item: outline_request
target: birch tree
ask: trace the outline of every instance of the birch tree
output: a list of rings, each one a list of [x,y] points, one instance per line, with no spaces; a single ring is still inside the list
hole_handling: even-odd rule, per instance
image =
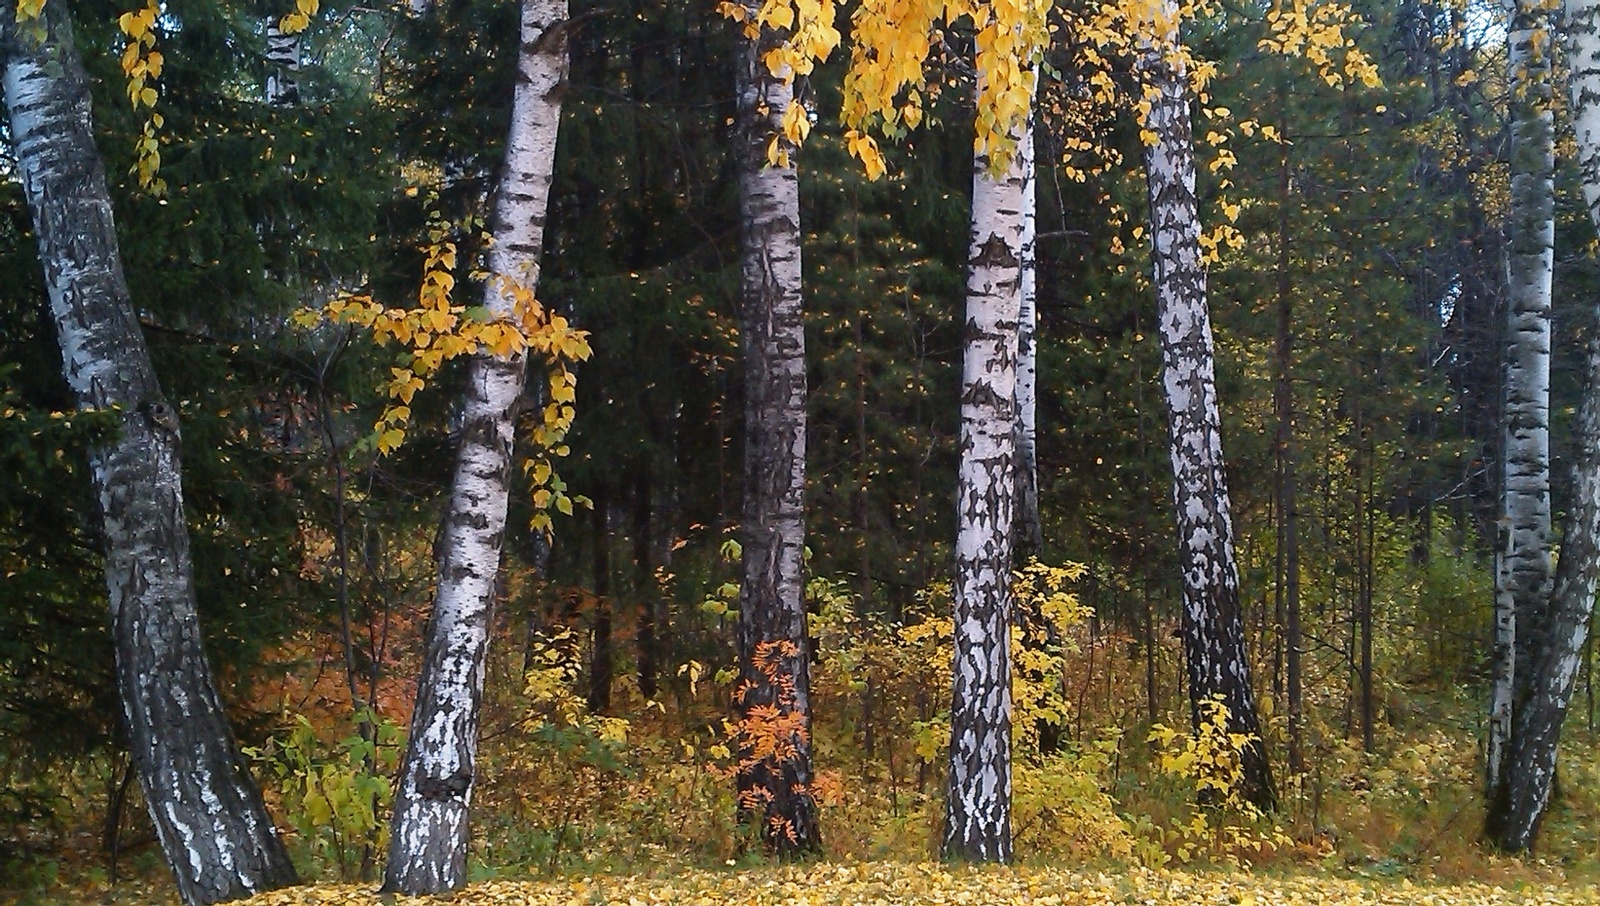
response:
[[[1584,394],[1575,425],[1578,454],[1558,565],[1550,579],[1548,476],[1549,313],[1554,245],[1553,153],[1550,66],[1554,40],[1550,5],[1517,3],[1510,34],[1513,95],[1513,170],[1507,359],[1504,546],[1497,565],[1496,640],[1489,760],[1490,794],[1486,828],[1491,841],[1508,852],[1532,849],[1554,785],[1557,747],[1587,637],[1600,557],[1600,342],[1592,337],[1587,351]],[[1600,1],[1568,0],[1566,17],[1571,99],[1585,201],[1596,224],[1600,226]]]
[[[413,896],[456,889],[467,881],[468,813],[472,791],[490,617],[503,544],[512,474],[514,418],[526,377],[526,353],[521,349],[502,354],[481,353],[472,357],[451,496],[439,546],[438,582],[406,754],[397,786],[384,890]],[[524,0],[520,7],[517,70],[505,162],[496,191],[484,304],[491,316],[525,324],[533,307],[566,73],[567,0]]]
[[[120,429],[113,440],[90,451],[89,460],[100,511],[117,683],[127,724],[129,747],[154,827],[185,904],[211,904],[294,883],[296,875],[254,782],[245,771],[201,645],[181,477],[179,420],[154,371],[124,275],[102,160],[94,145],[89,82],[74,44],[66,4],[52,1],[32,20],[18,21],[15,7],[3,17],[4,87],[14,159],[32,218],[66,378],[82,408],[118,411]]]
[[[811,792],[810,646],[804,600],[804,491],[806,460],[806,382],[798,173],[793,158],[809,124],[806,110],[794,98],[794,77],[837,44],[830,4],[789,12],[786,20],[761,19],[763,3],[748,0],[731,13],[745,23],[736,69],[738,100],[736,157],[740,187],[742,270],[741,324],[745,367],[745,428],[742,572],[738,626],[740,677],[736,698],[739,720],[738,802],[743,819],[756,822],[767,848],[785,855],[820,850],[816,808]]]
[[[1023,181],[1020,256],[1017,381],[1016,386],[1017,425],[1016,458],[1016,496],[1015,543],[1019,560],[1042,553],[1043,533],[1040,515],[1037,451],[1037,227],[1036,157],[1031,119],[1017,146],[1018,165]]]
[[[1228,730],[1251,738],[1242,751],[1242,795],[1261,809],[1273,808],[1275,796],[1255,704],[1240,612],[1240,596],[1214,371],[1214,348],[1206,295],[1206,269],[1202,258],[1196,194],[1189,75],[1179,40],[1177,3],[1165,0],[1139,64],[1145,85],[1145,162],[1164,395],[1167,409],[1183,595],[1182,633],[1189,680],[1192,720],[1199,726],[1202,702],[1218,699],[1227,707]]]
[[[975,30],[976,108],[973,190],[961,400],[960,466],[957,484],[957,538],[953,594],[954,649],[948,784],[943,852],[947,859],[1006,862],[1011,859],[1011,581],[1016,490],[1018,322],[1021,317],[1026,196],[1030,173],[1022,148],[1031,143],[1030,120],[1039,53],[1047,41],[1045,18],[1049,3],[1036,0],[955,3],[870,0],[854,13],[851,69],[846,77],[844,110],[849,148],[874,176],[884,170],[869,128],[895,136],[922,122],[922,100],[918,88],[937,22],[969,17]]]
[[[1515,701],[1523,694],[1523,680],[1516,674],[1542,646],[1540,630],[1552,586],[1549,425],[1551,303],[1554,251],[1554,157],[1551,67],[1554,37],[1552,0],[1507,0],[1510,21],[1508,53],[1511,118],[1511,207],[1508,227],[1507,278],[1500,528],[1496,546],[1493,668],[1486,775],[1492,801],[1500,796],[1505,755],[1515,719]]]
[[[275,106],[290,106],[299,102],[299,74],[301,66],[301,35],[299,31],[286,31],[282,22],[269,22],[266,27],[266,45],[265,60],[268,70],[265,86],[265,97],[268,104]]]
[[[947,802],[943,852],[946,858],[1004,862],[1011,861],[1011,677],[1010,638],[1013,598],[1010,584],[1016,473],[1018,324],[1021,306],[1025,192],[1028,181],[1023,153],[1012,153],[1009,165],[996,175],[990,154],[975,154],[961,393],[961,460],[957,488],[957,529],[954,599],[955,646]],[[1007,137],[1018,145],[1029,139],[1021,123]]]

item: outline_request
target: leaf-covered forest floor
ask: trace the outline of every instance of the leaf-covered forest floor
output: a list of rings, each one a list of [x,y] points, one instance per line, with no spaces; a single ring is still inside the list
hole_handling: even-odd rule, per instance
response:
[[[491,881],[477,884],[449,899],[452,904],[555,906],[682,904],[686,906],[811,906],[817,904],[892,906],[896,904],[1124,904],[1146,906],[1169,904],[1264,904],[1335,906],[1339,904],[1541,904],[1600,903],[1597,886],[1533,882],[1509,886],[1474,883],[1436,886],[1391,879],[1338,878],[1317,874],[1258,874],[1134,869],[1130,871],[1084,870],[1059,867],[947,867],[922,863],[885,862],[772,868],[725,872],[691,871],[663,877],[625,875],[542,882]],[[250,906],[388,906],[439,901],[377,895],[371,885],[329,885],[277,891],[251,899]]]
[[[1254,871],[1045,866],[960,866],[890,861],[711,870],[689,869],[669,873],[611,874],[538,881],[484,880],[446,898],[414,898],[380,894],[375,883],[307,885],[265,893],[244,902],[249,906],[403,906],[448,902],[457,906],[655,906],[660,903],[687,906],[906,906],[913,904],[1036,904],[1042,906],[1338,906],[1541,904],[1600,904],[1600,888],[1591,880],[1559,880],[1560,875],[1528,862],[1501,881],[1422,882],[1350,866]],[[63,887],[47,898],[27,901],[48,906],[88,903],[176,906],[176,895],[163,879],[109,886]]]

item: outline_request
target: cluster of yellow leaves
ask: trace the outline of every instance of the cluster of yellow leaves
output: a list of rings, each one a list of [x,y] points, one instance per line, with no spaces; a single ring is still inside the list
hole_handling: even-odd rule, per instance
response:
[[[524,695],[530,719],[536,723],[549,724],[558,728],[580,728],[588,731],[605,743],[625,744],[631,723],[623,718],[591,713],[584,699],[575,692],[580,672],[580,653],[576,638],[571,630],[563,629],[553,634],[538,636],[530,648],[527,669],[524,673]]]
[[[1061,681],[1061,655],[1075,645],[1069,630],[1085,622],[1092,611],[1068,590],[1087,572],[1085,566],[1073,563],[1055,567],[1033,560],[1015,573],[1013,581],[1014,604],[1019,614],[1017,631],[1011,634],[1013,716],[1012,725],[1013,748],[1024,751],[1038,751],[1039,722],[1060,726],[1069,718],[1070,706]]]
[[[847,147],[874,180],[887,170],[872,132],[896,139],[923,122],[926,95],[924,67],[931,51],[943,42],[945,29],[962,19],[970,20],[975,36],[975,66],[979,74],[975,153],[988,155],[990,166],[999,172],[1009,165],[1019,129],[1031,113],[1040,56],[1049,40],[1048,15],[1051,0],[862,0],[852,17],[852,55],[845,81],[842,113]]]
[[[319,10],[319,0],[295,0],[295,10],[287,14],[280,19],[278,27],[281,32],[287,35],[297,34],[309,27],[311,19]]]
[[[795,78],[809,76],[817,63],[825,60],[839,44],[840,34],[835,25],[838,5],[832,0],[760,0],[758,6],[747,5],[741,0],[725,0],[718,5],[718,12],[733,21],[742,23],[744,36],[762,48],[762,61],[771,75],[792,87]],[[803,104],[793,101],[783,112],[777,133],[771,140],[767,153],[769,164],[776,167],[791,166],[790,153],[804,142],[811,128],[809,113]]]
[[[548,398],[529,434],[537,450],[522,465],[531,480],[535,529],[548,530],[551,524],[547,509],[553,507],[569,516],[579,498],[568,497],[565,484],[554,471],[553,461],[570,453],[564,441],[575,417],[576,378],[567,365],[587,359],[591,353],[587,333],[573,327],[566,318],[546,309],[523,282],[502,276],[487,277],[493,290],[510,301],[508,316],[495,316],[483,308],[469,309],[453,302],[458,252],[451,225],[437,220],[431,225],[417,307],[390,309],[368,295],[346,295],[319,309],[301,309],[293,319],[304,329],[323,321],[350,324],[370,330],[380,345],[393,341],[407,349],[400,365],[392,367],[385,387],[389,401],[378,419],[369,442],[381,454],[388,454],[404,443],[414,397],[446,362],[464,355],[483,354],[503,359],[537,352],[548,364]]]
[[[1376,88],[1381,84],[1377,68],[1369,56],[1359,49],[1351,34],[1364,20],[1346,4],[1335,0],[1279,0],[1266,16],[1271,33],[1258,44],[1260,50],[1304,57],[1316,67],[1318,75],[1330,86],[1339,87],[1354,83]]]
[[[599,876],[540,882],[493,881],[472,885],[449,899],[456,906],[591,906],[597,904],[708,906],[866,906],[950,906],[954,904],[985,904],[989,906],[1116,906],[1131,903],[1159,906],[1218,904],[1293,906],[1555,906],[1600,902],[1597,889],[1535,885],[1511,889],[1475,884],[1444,886],[1418,885],[1408,881],[1373,882],[1312,876],[1268,877],[1142,869],[1112,872],[1076,870],[1064,867],[951,867],[922,863],[874,862],[845,864],[826,863],[735,872],[690,871],[666,876]],[[372,884],[292,888],[261,894],[243,902],[251,906],[423,906],[439,900],[378,894]]]
[[[1219,697],[1200,702],[1201,721],[1195,733],[1185,733],[1160,724],[1153,726],[1148,739],[1159,747],[1158,768],[1164,773],[1191,785],[1196,798],[1207,805],[1193,808],[1186,822],[1175,823],[1167,835],[1181,861],[1187,862],[1199,855],[1208,855],[1213,861],[1239,864],[1243,858],[1292,843],[1279,826],[1269,823],[1259,809],[1240,794],[1243,777],[1242,752],[1255,740],[1250,736],[1228,730],[1228,707]]]
[[[166,184],[158,175],[161,161],[157,132],[164,124],[164,118],[154,110],[159,95],[151,82],[160,76],[164,63],[163,55],[154,48],[156,38],[155,25],[160,12],[158,0],[148,0],[142,9],[122,13],[118,19],[118,27],[127,40],[120,62],[122,70],[128,80],[126,90],[134,110],[144,108],[150,111],[135,142],[135,164],[130,172],[135,175],[141,188],[157,196],[165,194]]]

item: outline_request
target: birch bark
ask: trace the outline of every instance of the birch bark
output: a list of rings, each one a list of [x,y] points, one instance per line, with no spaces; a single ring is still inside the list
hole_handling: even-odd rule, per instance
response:
[[[295,872],[238,751],[201,645],[181,481],[179,421],[154,372],[124,276],[102,161],[94,145],[87,77],[73,42],[65,3],[47,3],[38,21],[18,25],[14,10],[3,17],[4,90],[16,167],[30,209],[67,380],[81,406],[121,411],[121,427],[116,439],[90,452],[91,473],[101,512],[117,682],[128,728],[130,751],[158,837],[186,904],[209,904],[295,883]]]
[[[1567,516],[1551,597],[1539,614],[1542,625],[1527,634],[1522,609],[1515,611],[1519,641],[1529,636],[1543,641],[1536,652],[1517,648],[1517,673],[1509,739],[1504,741],[1498,783],[1491,787],[1487,826],[1489,838],[1504,851],[1521,852],[1532,849],[1554,785],[1558,742],[1572,694],[1592,611],[1597,573],[1600,569],[1600,414],[1600,338],[1591,338],[1587,352],[1586,386],[1576,425],[1579,454],[1573,477],[1573,500]],[[1569,0],[1566,5],[1566,34],[1573,119],[1586,204],[1596,224],[1600,226],[1600,0]],[[1524,223],[1514,212],[1514,225]]]
[[[1039,555],[1043,546],[1042,526],[1040,518],[1037,455],[1037,268],[1036,239],[1037,206],[1036,161],[1031,119],[1020,137],[1017,152],[1023,180],[1017,375],[1016,381],[1017,421],[1016,557],[1020,560]]]
[[[525,383],[525,354],[505,356],[477,355],[470,366],[461,440],[440,548],[438,582],[406,754],[397,788],[384,890],[410,896],[456,889],[466,882],[468,824],[491,609],[501,555],[511,481],[515,409]],[[567,0],[524,0],[520,8],[518,71],[504,167],[497,187],[485,304],[492,316],[516,317],[519,301],[536,290],[566,71]]]
[[[266,27],[266,48],[265,59],[268,69],[265,87],[266,101],[270,106],[291,106],[299,102],[299,74],[301,66],[301,33],[289,34],[283,32],[276,21],[269,21]]]
[[[994,174],[988,155],[975,155],[961,402],[961,457],[957,497],[958,523],[954,585],[954,657],[948,785],[943,853],[946,859],[1007,863],[1012,859],[1011,796],[1011,660],[1009,647],[1013,602],[1011,586],[1016,478],[1018,325],[1021,306],[1027,176],[1024,154],[1015,153],[1004,173]],[[1027,126],[1019,123],[1008,135],[1021,149]]]
[[[1239,599],[1239,588],[1214,373],[1214,349],[1206,296],[1206,273],[1200,251],[1188,73],[1170,52],[1179,46],[1175,24],[1161,42],[1145,51],[1139,66],[1154,94],[1146,127],[1155,137],[1145,149],[1155,287],[1157,296],[1164,393],[1168,414],[1183,592],[1183,640],[1190,684],[1192,718],[1198,725],[1201,701],[1218,697],[1228,709],[1229,730],[1253,738],[1243,751],[1242,796],[1266,811],[1276,804],[1246,657]],[[1176,3],[1167,2],[1167,21],[1177,23]]]
[[[736,700],[741,719],[740,764],[736,779],[741,817],[758,822],[767,847],[784,855],[820,849],[815,803],[811,794],[810,650],[803,597],[803,499],[806,459],[806,391],[798,174],[791,160],[796,150],[782,138],[781,119],[794,101],[792,85],[770,72],[761,57],[782,35],[764,27],[758,37],[742,41],[737,67],[738,114],[737,159],[741,195],[742,321],[746,392],[743,525],[739,633],[740,684]],[[768,148],[774,140],[785,143],[791,159],[776,165],[768,161]],[[747,20],[754,20],[761,3],[747,0]]]
[[[1503,415],[1502,508],[1496,562],[1496,588],[1487,776],[1491,802],[1500,795],[1506,750],[1515,721],[1514,702],[1524,695],[1525,678],[1518,675],[1543,647],[1542,629],[1552,587],[1549,422],[1551,323],[1550,317],[1554,242],[1554,157],[1551,60],[1555,35],[1551,0],[1507,0],[1511,20],[1508,61],[1511,89],[1511,198],[1507,266],[1508,284]]]

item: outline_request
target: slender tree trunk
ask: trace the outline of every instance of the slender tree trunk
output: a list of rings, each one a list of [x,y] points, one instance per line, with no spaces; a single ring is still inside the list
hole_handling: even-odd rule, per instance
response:
[[[988,155],[975,156],[961,403],[961,459],[957,497],[958,525],[954,587],[955,644],[949,773],[943,852],[946,859],[1005,862],[1012,859],[1011,794],[1011,660],[1009,646],[1013,604],[1011,584],[1016,478],[1018,321],[1020,313],[1026,191],[1029,175],[1021,148],[1032,142],[1027,121],[1011,130],[1018,149],[1004,173],[994,174]]]
[[[1147,50],[1140,64],[1147,83],[1157,89],[1146,126],[1156,136],[1145,152],[1165,397],[1167,403],[1183,590],[1183,636],[1188,672],[1192,719],[1199,723],[1201,702],[1217,697],[1227,707],[1229,731],[1252,737],[1243,750],[1243,796],[1265,810],[1276,803],[1253,693],[1246,655],[1214,373],[1214,350],[1206,296],[1206,274],[1200,250],[1189,90],[1186,71],[1158,46]],[[1168,49],[1178,46],[1175,27],[1163,43]],[[1175,4],[1168,4],[1172,22],[1177,20]]]
[[[1511,207],[1509,236],[1502,472],[1502,511],[1496,568],[1495,634],[1487,771],[1491,802],[1499,797],[1505,753],[1515,721],[1514,701],[1523,695],[1525,679],[1517,675],[1545,645],[1541,633],[1552,587],[1549,425],[1551,309],[1554,239],[1554,171],[1551,57],[1555,35],[1552,16],[1539,0],[1508,0],[1512,14],[1508,60],[1511,89]]]
[[[156,831],[185,903],[205,905],[295,883],[295,872],[237,748],[202,647],[182,493],[178,415],[159,388],[124,276],[102,161],[94,145],[88,80],[74,45],[66,3],[47,3],[38,21],[18,24],[13,11],[3,14],[4,84],[14,164],[30,209],[67,381],[81,407],[118,410],[121,427],[115,439],[90,451],[90,468],[101,515],[117,682],[129,734],[129,748]]]
[[[438,582],[406,754],[398,783],[384,890],[412,895],[442,892],[465,884],[468,846],[468,809],[472,790],[490,617],[501,555],[511,481],[515,406],[526,382],[524,355],[474,357],[470,365],[462,437],[440,549]],[[485,305],[494,316],[515,316],[518,293],[536,289],[566,69],[566,0],[523,0],[520,14],[518,68],[504,168],[497,188]]]
[[[594,605],[592,641],[587,707],[591,713],[603,713],[611,707],[611,689],[614,671],[613,666],[611,567],[611,546],[608,496],[603,489],[595,494],[592,518],[594,537],[593,581]]]
[[[1540,635],[1546,647],[1518,665],[1525,679],[1515,704],[1513,728],[1500,783],[1489,803],[1487,829],[1490,839],[1505,852],[1523,852],[1532,849],[1554,785],[1559,737],[1568,711],[1589,628],[1597,576],[1600,572],[1600,338],[1591,338],[1588,348],[1586,374],[1587,387],[1577,419],[1579,457],[1574,476],[1574,493],[1557,568],[1553,595]]]
[[[738,111],[737,162],[740,176],[743,266],[742,325],[746,383],[744,489],[739,637],[740,683],[736,698],[741,720],[740,759],[737,781],[741,817],[758,824],[767,847],[783,855],[810,852],[820,849],[815,802],[809,789],[812,777],[809,645],[803,597],[803,576],[806,401],[798,175],[792,161],[777,166],[768,161],[769,144],[782,140],[781,119],[794,100],[792,86],[770,72],[761,58],[780,36],[764,28],[758,38],[743,41],[737,65]],[[779,745],[758,756],[756,746],[775,735]],[[760,4],[748,0],[749,17],[755,17]]]
[[[1554,785],[1558,744],[1587,640],[1600,561],[1600,338],[1589,339],[1585,392],[1576,423],[1578,459],[1573,476],[1573,493],[1549,603],[1537,612],[1542,624],[1528,633],[1519,601],[1517,613],[1517,678],[1511,729],[1497,783],[1491,787],[1487,825],[1488,837],[1504,851],[1521,852],[1532,849]],[[1595,223],[1600,226],[1600,1],[1570,0],[1566,6],[1572,108],[1585,200]],[[1540,204],[1548,197],[1547,171],[1523,175]],[[1527,129],[1530,139],[1546,142],[1532,149],[1548,154],[1548,123]],[[1541,259],[1528,251],[1529,266],[1551,262],[1552,234]],[[1528,228],[1546,226],[1550,220],[1535,221],[1528,211]],[[1519,211],[1513,210],[1514,227],[1524,223]],[[1548,350],[1548,321],[1545,317],[1544,349]],[[1514,234],[1513,257],[1522,250]],[[1516,293],[1518,271],[1513,270],[1513,289]],[[1553,214],[1553,206],[1546,206],[1543,218]],[[1524,640],[1539,645],[1535,650],[1524,646]],[[1548,351],[1542,368],[1548,377]]]
[[[1279,545],[1281,594],[1283,599],[1289,771],[1303,773],[1304,700],[1301,656],[1303,644],[1301,624],[1297,481],[1293,387],[1294,333],[1289,221],[1288,214],[1292,188],[1289,161],[1290,143],[1281,144],[1279,179],[1277,314],[1275,405],[1277,420],[1278,487],[1280,528]],[[1279,93],[1280,115],[1287,110],[1281,85]]]
[[[1023,176],[1018,343],[1016,388],[1017,410],[1015,556],[1023,562],[1042,553],[1043,539],[1039,503],[1037,456],[1037,287],[1036,225],[1037,215],[1036,159],[1030,126],[1018,147],[1018,166]]]
[[[634,486],[633,536],[632,540],[635,569],[635,592],[639,608],[636,643],[639,689],[645,700],[654,700],[658,690],[658,674],[660,658],[656,613],[659,590],[656,581],[652,552],[652,487],[649,461],[640,463]]]

